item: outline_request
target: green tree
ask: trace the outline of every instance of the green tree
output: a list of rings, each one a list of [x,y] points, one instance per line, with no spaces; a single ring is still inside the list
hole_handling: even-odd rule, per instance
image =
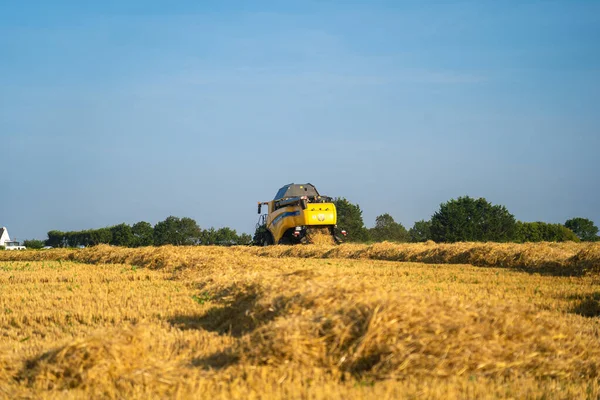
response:
[[[200,243],[204,245],[215,245],[218,239],[217,236],[217,231],[214,227],[210,227],[212,228],[202,230],[200,239]]]
[[[78,239],[75,240],[75,243],[82,245],[91,245],[106,244],[110,244],[112,239],[112,233],[110,228],[101,228],[97,229],[88,231],[88,235],[86,240]],[[89,240],[88,244],[86,242]]]
[[[237,244],[238,236],[236,231],[228,227],[224,227],[217,230],[215,236],[215,243],[219,245],[232,245]]]
[[[30,240],[25,240],[23,243],[23,245],[29,249],[40,249],[44,247],[44,241],[35,239],[28,239]]]
[[[431,239],[431,220],[425,221],[426,220],[421,220],[415,222],[412,228],[408,231],[409,237],[411,242],[425,242]]]
[[[347,234],[346,240],[353,242],[363,242],[369,240],[369,233],[363,222],[362,211],[358,204],[353,204],[344,198],[338,198],[334,200],[337,213],[337,225],[340,230],[346,230]]]
[[[439,210],[433,215],[431,223],[431,231],[432,239],[437,242],[484,241],[505,242],[513,240],[515,234],[516,224],[514,216],[503,206],[490,204],[484,198],[474,199],[467,196],[453,199],[441,205]]]
[[[236,231],[228,227],[224,227],[217,230],[212,227],[211,228],[203,230],[201,234],[200,243],[204,245],[247,245],[252,243],[252,236],[245,233],[238,235]]]
[[[56,230],[52,230],[47,233],[48,238],[45,242],[46,246],[57,247],[64,247],[65,245],[65,236],[64,232]]]
[[[544,241],[542,229],[540,225],[542,223],[534,222],[525,222],[517,221],[516,228],[515,241],[519,243],[532,242],[537,242]]]
[[[237,245],[250,245],[252,242],[253,238],[250,234],[244,233],[243,233],[238,236]]]
[[[595,226],[594,222],[590,220],[585,218],[578,217],[570,219],[565,222],[564,226],[574,232],[581,241],[597,241],[599,229]]]
[[[133,237],[133,241],[132,246],[135,247],[149,246],[153,245],[154,241],[153,234],[154,236],[154,230],[151,224],[144,221],[140,221],[133,225],[131,229]]]
[[[154,228],[154,243],[158,246],[167,244],[178,245],[192,245],[197,244],[201,237],[202,232],[195,220],[186,217],[181,218],[170,216],[163,221],[157,223]]]
[[[135,238],[132,229],[133,228],[127,224],[124,223],[110,227],[111,235],[111,239],[110,244],[117,246],[130,247],[134,245]]]
[[[85,246],[87,237],[88,232],[92,232],[90,231],[71,231],[65,233],[66,242],[68,247],[77,247],[81,244]]]
[[[392,216],[386,213],[376,217],[376,222],[374,227],[369,230],[371,239],[379,242],[383,241],[402,242],[406,242],[410,239],[408,233],[404,226],[400,223],[395,222]]]

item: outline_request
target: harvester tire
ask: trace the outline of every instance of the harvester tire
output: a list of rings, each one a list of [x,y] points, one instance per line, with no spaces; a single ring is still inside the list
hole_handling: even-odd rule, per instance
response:
[[[279,244],[282,245],[289,245],[293,244],[289,237],[284,236],[279,240]]]
[[[272,235],[269,231],[264,234],[262,246],[269,246],[274,244],[274,240]]]

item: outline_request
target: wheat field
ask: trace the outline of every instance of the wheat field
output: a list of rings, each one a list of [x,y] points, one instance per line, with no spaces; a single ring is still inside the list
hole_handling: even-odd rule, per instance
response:
[[[196,398],[225,399],[248,398],[305,399],[405,398],[519,398],[598,399],[600,395],[600,244],[541,244],[517,245],[471,244],[439,245],[433,244],[397,245],[385,243],[376,245],[240,247],[155,247],[129,249],[101,246],[79,250],[0,252],[0,398]]]

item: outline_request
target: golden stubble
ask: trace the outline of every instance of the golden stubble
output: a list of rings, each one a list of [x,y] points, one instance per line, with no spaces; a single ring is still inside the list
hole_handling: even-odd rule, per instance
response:
[[[596,245],[564,244],[549,247],[552,251],[525,245],[448,245],[383,245],[306,246],[261,248],[173,247],[126,249],[104,246],[79,250],[1,252],[0,268],[0,398],[168,397],[173,398],[444,398],[598,398],[600,365],[599,280],[593,260],[597,253]],[[384,261],[397,258],[415,254],[427,263]],[[577,262],[586,265],[584,272],[564,273]],[[507,265],[508,260],[521,260],[523,266]],[[486,269],[465,263],[474,259]],[[502,268],[490,266],[494,259]]]

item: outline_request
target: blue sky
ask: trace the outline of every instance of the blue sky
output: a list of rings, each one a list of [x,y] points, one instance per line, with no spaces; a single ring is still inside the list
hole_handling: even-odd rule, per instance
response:
[[[256,202],[271,199],[279,187],[289,182],[312,182],[324,194],[346,197],[362,207],[366,226],[372,226],[376,216],[387,212],[408,228],[417,220],[429,218],[446,200],[467,194],[505,205],[519,220],[558,222],[580,215],[600,223],[600,158],[600,2],[594,1],[267,1],[175,1],[0,1],[0,157],[4,169],[0,177],[0,223],[16,238],[45,238],[48,229],[77,230],[145,220],[154,224],[170,215],[192,217],[204,228],[226,226],[251,234],[257,221]]]

